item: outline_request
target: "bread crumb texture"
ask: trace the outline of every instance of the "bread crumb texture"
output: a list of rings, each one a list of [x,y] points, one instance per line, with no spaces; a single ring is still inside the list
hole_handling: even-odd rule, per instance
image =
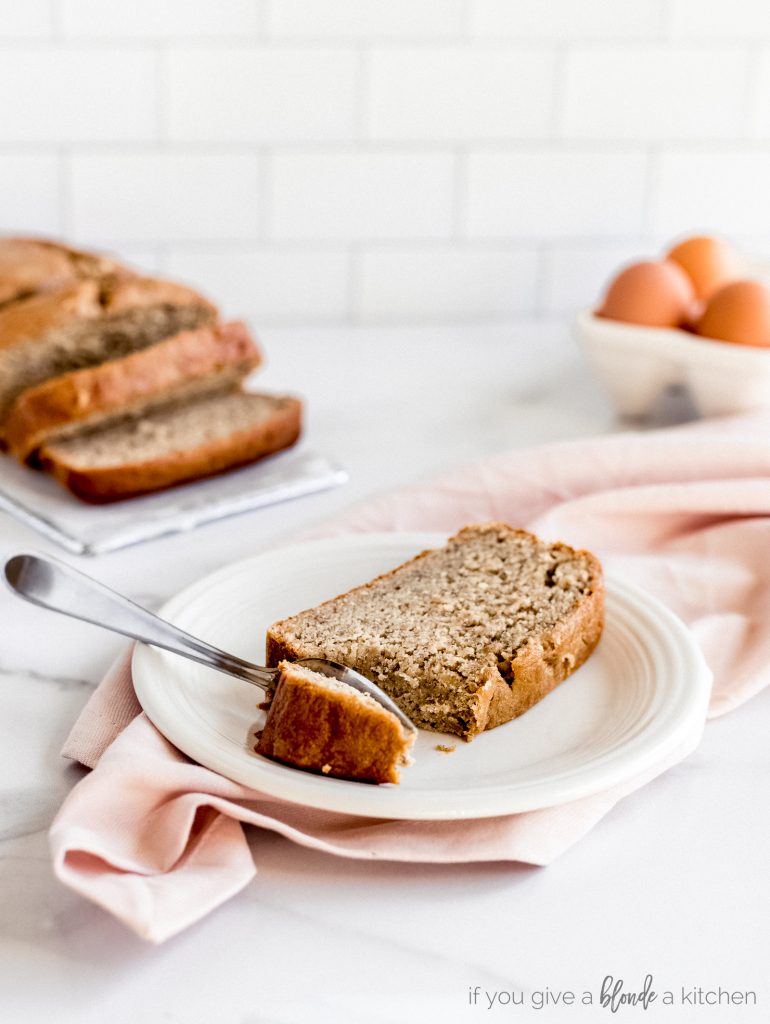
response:
[[[558,543],[550,544],[501,522],[466,526],[442,548],[426,552],[393,571],[324,604],[274,624],[267,633],[267,659],[273,665],[282,659],[325,658],[350,666],[382,687],[419,727],[459,735],[466,740],[522,714],[585,661],[599,641],[603,623],[603,586],[601,565],[594,555]]]

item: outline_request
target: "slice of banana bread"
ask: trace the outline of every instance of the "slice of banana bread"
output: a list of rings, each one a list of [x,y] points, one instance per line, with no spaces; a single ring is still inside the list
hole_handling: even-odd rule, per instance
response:
[[[140,418],[123,421],[76,436],[44,445],[40,452],[40,465],[80,499],[94,503],[104,503],[145,494],[181,483],[206,477],[252,462],[293,445],[300,435],[302,406],[300,400],[291,396],[247,393],[236,387],[224,392],[201,396],[176,406],[152,410]]]
[[[414,733],[404,729],[396,716],[371,697],[336,679],[330,678],[300,665],[282,662],[280,680],[269,707],[267,719],[256,748],[258,753],[297,767],[335,777],[377,783],[399,783],[398,768],[411,764],[408,752],[414,741]]]
[[[531,534],[500,523],[466,526],[442,548],[425,552],[391,572],[316,607],[272,625],[267,633],[267,664],[304,658],[326,658],[352,667],[383,688],[418,726],[470,738],[525,713],[586,660],[600,639],[603,623],[603,581],[600,563],[591,553],[544,542]]]
[[[152,346],[95,366],[62,374],[23,391],[11,405],[4,426],[7,448],[17,459],[35,464],[35,454],[42,446],[129,418],[138,418],[153,410],[230,388],[260,364],[261,354],[242,321],[223,324],[212,324],[173,334]]]

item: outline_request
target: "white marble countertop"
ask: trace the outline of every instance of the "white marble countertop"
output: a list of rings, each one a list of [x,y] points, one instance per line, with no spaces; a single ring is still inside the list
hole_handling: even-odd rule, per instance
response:
[[[617,1019],[741,1022],[770,1020],[767,956],[770,842],[766,793],[770,774],[770,694],[764,693],[736,712],[709,724],[701,747],[687,761],[624,801],[575,847],[547,869],[505,865],[423,866],[351,862],[302,849],[272,835],[251,832],[259,876],[247,889],[196,926],[160,947],[151,947],[51,877],[46,828],[81,771],[59,759],[61,741],[121,642],[97,630],[26,607],[3,591],[0,595],[0,712],[3,724],[0,783],[0,1020],[11,1024],[120,1024],[139,1020],[169,1024],[362,1024],[399,1021],[545,1020],[551,1022],[611,1019],[610,1011],[578,1004],[584,989],[596,993],[609,973],[637,991],[649,972],[659,989],[755,990],[760,1006],[623,1008]],[[613,415],[561,326],[521,324],[404,329],[277,330],[263,332],[270,362],[263,381],[307,395],[312,446],[340,460],[351,472],[348,486],[96,559],[73,561],[138,600],[153,606],[200,575],[289,537],[364,496],[512,446],[616,430]],[[62,554],[4,515],[0,519],[0,556],[31,546]],[[534,1009],[533,993],[576,991],[577,1005]],[[529,1007],[486,1006],[484,991],[525,992]],[[469,1004],[469,987],[481,987],[476,1006]]]

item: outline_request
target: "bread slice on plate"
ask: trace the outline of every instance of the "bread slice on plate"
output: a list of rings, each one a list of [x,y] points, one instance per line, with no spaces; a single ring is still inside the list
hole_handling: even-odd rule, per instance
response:
[[[89,502],[102,503],[144,494],[246,464],[290,446],[298,439],[301,422],[301,402],[294,397],[247,393],[235,389],[152,411],[142,417],[124,421],[83,434],[44,445],[39,456],[41,466],[78,497]]]
[[[151,347],[93,367],[63,374],[23,391],[11,405],[5,420],[5,436],[8,449],[21,461],[33,462],[36,451],[43,445],[125,417],[142,415],[153,409],[199,395],[224,390],[241,380],[261,363],[261,354],[242,321],[222,325],[209,325],[174,334]]]
[[[32,238],[0,238],[0,306],[29,297],[41,291],[60,288],[78,281],[123,272],[123,268],[115,261],[103,256],[79,250],[51,241]]]
[[[295,664],[281,663],[279,683],[269,706],[265,726],[258,739],[257,752],[265,756],[294,766],[334,777],[377,783],[399,783],[398,768],[410,765],[409,751],[416,735],[403,727],[396,716],[371,697],[340,681]]]
[[[325,603],[271,625],[267,635],[266,659],[269,665],[306,658],[325,658],[351,667],[384,689],[418,727],[457,735],[469,740],[524,713],[580,666],[597,646],[603,628],[603,581],[600,563],[594,555],[558,543],[550,544],[501,522],[464,527],[444,547],[423,553],[394,570]]]
[[[60,374],[96,365],[148,347],[171,334],[215,322],[217,309],[195,291],[182,285],[154,278],[127,275],[80,281],[62,288],[44,292],[0,309],[0,423],[4,420],[12,403],[22,391]]]

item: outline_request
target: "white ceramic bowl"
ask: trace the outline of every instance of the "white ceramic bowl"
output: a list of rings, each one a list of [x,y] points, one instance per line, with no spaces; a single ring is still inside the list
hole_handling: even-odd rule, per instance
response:
[[[637,417],[645,415],[668,385],[680,385],[686,388],[701,415],[708,416],[743,412],[770,406],[770,349],[757,348],[700,337],[678,329],[640,326],[598,317],[589,309],[578,313],[575,324],[576,336],[619,412],[624,416]]]

